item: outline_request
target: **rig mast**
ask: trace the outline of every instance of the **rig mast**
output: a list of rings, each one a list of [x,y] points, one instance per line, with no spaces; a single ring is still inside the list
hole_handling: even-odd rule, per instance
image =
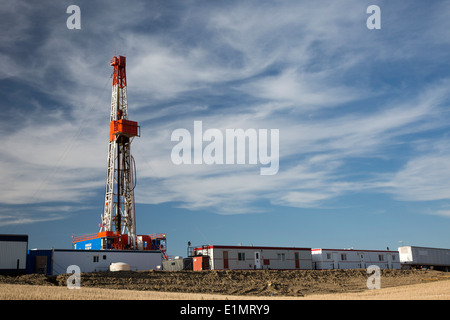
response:
[[[128,120],[127,92],[126,69],[126,58],[122,56],[118,57],[114,56],[111,61],[110,65],[114,67],[113,76],[110,121],[110,128],[107,171],[107,176],[104,211],[102,217],[102,221],[99,232],[108,231],[113,231],[117,234],[127,234],[130,248],[135,250],[136,246],[136,231],[135,208],[134,194],[135,182],[135,170],[134,159],[131,154],[131,143],[135,136],[139,136],[140,127],[133,121]]]
[[[101,218],[100,229],[98,233],[83,236],[73,237],[72,241],[75,249],[84,250],[96,249],[105,250],[156,250],[160,251],[164,259],[168,259],[166,252],[166,234],[160,234],[136,235],[135,203],[134,192],[136,181],[136,172],[134,160],[131,154],[131,144],[134,138],[140,136],[140,127],[137,122],[128,120],[126,65],[126,58],[122,56],[113,56],[110,64],[113,68],[112,94],[110,116],[110,128],[108,148],[107,173],[104,209]]]

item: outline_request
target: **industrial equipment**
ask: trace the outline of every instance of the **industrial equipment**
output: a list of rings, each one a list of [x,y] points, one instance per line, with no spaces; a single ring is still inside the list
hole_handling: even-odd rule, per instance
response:
[[[136,184],[136,175],[135,162],[131,152],[131,144],[134,138],[140,136],[140,127],[137,122],[128,119],[127,87],[126,72],[126,56],[114,56],[109,64],[113,67],[112,82],[112,93],[110,113],[110,129],[108,147],[107,174],[104,208],[98,233],[73,238],[74,249],[141,250],[160,250],[166,259],[166,234],[136,235],[135,202],[134,191]]]

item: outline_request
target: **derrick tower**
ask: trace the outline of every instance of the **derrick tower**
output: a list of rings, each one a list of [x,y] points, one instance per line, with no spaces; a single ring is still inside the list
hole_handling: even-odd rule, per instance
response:
[[[118,57],[114,56],[110,63],[113,67],[112,96],[111,100],[110,127],[107,167],[107,177],[104,210],[103,214],[101,218],[100,231],[113,231],[117,234],[127,234],[130,248],[134,249],[136,246],[136,229],[135,210],[134,191],[136,179],[135,178],[135,168],[134,159],[131,154],[131,144],[134,138],[140,135],[140,128],[136,122],[128,120],[127,90],[126,69],[126,59],[123,55]]]
[[[110,111],[109,134],[107,168],[106,188],[103,213],[101,215],[100,229],[98,233],[81,236],[73,237],[72,241],[75,249],[86,250],[96,249],[105,250],[155,250],[160,251],[164,259],[168,259],[166,252],[166,234],[158,233],[143,235],[136,235],[135,201],[134,192],[136,184],[136,171],[134,159],[131,153],[131,144],[135,137],[140,137],[140,127],[137,122],[128,119],[126,64],[126,58],[122,56],[113,56],[109,64],[113,67],[112,82],[112,93]]]

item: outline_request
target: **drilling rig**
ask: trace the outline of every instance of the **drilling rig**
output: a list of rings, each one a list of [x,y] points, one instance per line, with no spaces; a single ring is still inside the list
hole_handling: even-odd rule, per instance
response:
[[[110,127],[108,147],[107,174],[104,208],[98,233],[73,238],[74,249],[135,250],[160,250],[166,260],[166,234],[136,235],[135,203],[134,190],[136,186],[136,171],[135,162],[131,152],[131,144],[135,137],[140,137],[140,127],[137,122],[128,119],[127,87],[126,70],[126,56],[113,56],[109,64],[113,67],[112,82],[112,93],[110,111]]]

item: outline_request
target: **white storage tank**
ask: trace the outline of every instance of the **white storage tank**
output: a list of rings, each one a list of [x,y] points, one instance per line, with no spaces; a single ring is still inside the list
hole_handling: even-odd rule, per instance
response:
[[[110,271],[130,271],[130,265],[126,263],[122,262],[118,262],[116,263],[111,263],[110,267],[109,268]]]

